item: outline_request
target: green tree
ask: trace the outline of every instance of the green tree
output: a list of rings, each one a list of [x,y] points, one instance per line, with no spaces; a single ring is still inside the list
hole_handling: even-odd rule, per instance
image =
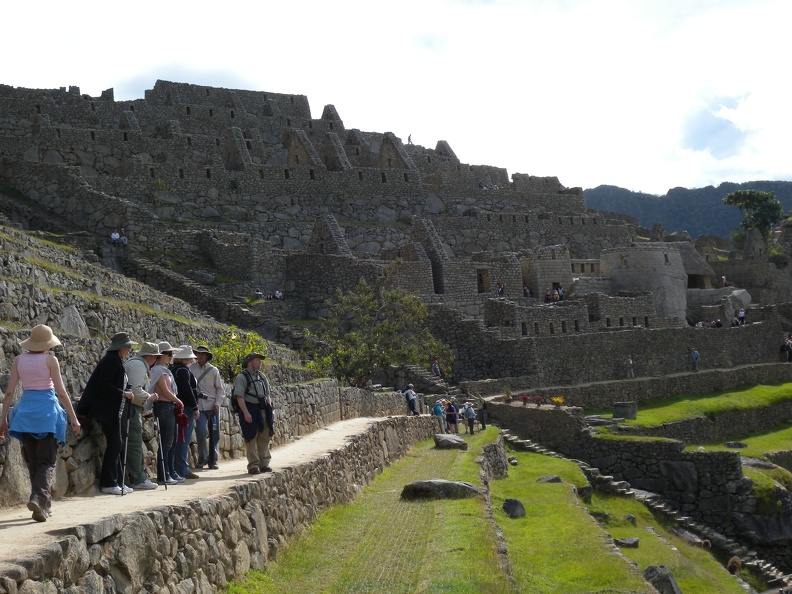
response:
[[[771,227],[780,221],[783,210],[781,203],[776,199],[774,193],[755,190],[738,190],[727,195],[723,200],[724,204],[736,206],[740,209],[743,219],[739,225],[740,231],[734,235],[735,242],[741,247],[744,240],[746,231],[752,228],[758,228],[767,243],[769,239],[769,232]]]
[[[252,352],[256,352],[264,355],[268,355],[268,346],[265,340],[255,333],[243,331],[232,325],[227,331],[223,333],[217,341],[207,345],[213,356],[212,362],[218,369],[223,379],[228,382],[232,382],[241,371],[241,362],[246,355]],[[190,339],[191,344],[200,344],[194,340]]]
[[[449,369],[453,358],[450,348],[432,336],[425,324],[429,313],[424,304],[416,297],[399,288],[387,288],[388,281],[394,269],[390,268],[372,287],[362,277],[356,288],[345,293],[338,289],[330,307],[329,316],[320,322],[318,330],[311,332],[311,340],[308,349],[313,359],[312,366],[322,372],[336,377],[349,385],[363,387],[375,374],[378,369],[383,369],[390,365],[420,364],[437,358],[443,368]]]

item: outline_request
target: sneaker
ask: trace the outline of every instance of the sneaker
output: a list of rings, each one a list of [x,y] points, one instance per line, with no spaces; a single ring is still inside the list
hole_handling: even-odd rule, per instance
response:
[[[220,469],[218,468],[220,467],[216,464],[213,464],[209,466],[209,469],[214,470]]]
[[[122,489],[122,493],[125,495],[134,492],[134,489],[126,485],[124,485]]]
[[[46,522],[48,515],[35,499],[31,499],[27,505],[28,509],[33,512],[32,517],[33,520],[39,522]]]
[[[134,485],[134,489],[143,490],[152,490],[158,488],[157,484],[148,479],[138,484]]]
[[[177,484],[177,480],[176,482],[172,477],[169,476],[162,484],[169,485]]]
[[[180,483],[184,482],[185,478],[175,474],[171,476],[171,479],[176,483]]]
[[[123,494],[123,492],[121,488],[117,486],[112,486],[114,487],[106,487],[100,488],[101,493],[106,494],[119,495],[119,496]]]
[[[252,474],[252,475],[256,474],[260,474],[261,471],[256,467],[248,469],[248,474]]]

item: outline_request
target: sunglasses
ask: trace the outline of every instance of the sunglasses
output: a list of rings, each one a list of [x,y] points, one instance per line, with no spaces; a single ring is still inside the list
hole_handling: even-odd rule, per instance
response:
[[[167,356],[173,356],[173,352],[171,351],[164,351],[160,354]]]

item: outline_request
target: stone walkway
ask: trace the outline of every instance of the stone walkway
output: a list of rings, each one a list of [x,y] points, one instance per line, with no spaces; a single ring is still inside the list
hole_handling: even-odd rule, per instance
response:
[[[43,523],[32,521],[30,512],[25,505],[0,510],[0,565],[6,561],[10,561],[58,539],[70,528],[95,521],[114,514],[136,512],[171,504],[178,504],[197,499],[221,496],[233,485],[241,481],[260,480],[264,475],[247,475],[246,460],[243,456],[237,459],[220,461],[218,470],[201,472],[201,479],[188,480],[180,484],[148,491],[138,491],[125,496],[104,495],[98,493],[69,497],[54,501],[52,506],[53,516]],[[319,457],[343,446],[352,436],[362,433],[378,420],[374,418],[356,418],[335,423],[286,445],[273,450],[271,466],[275,472]]]

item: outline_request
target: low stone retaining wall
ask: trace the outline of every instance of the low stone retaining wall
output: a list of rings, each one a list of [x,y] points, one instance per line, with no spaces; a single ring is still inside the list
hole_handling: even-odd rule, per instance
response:
[[[518,378],[477,382],[463,382],[461,387],[486,395],[503,393],[508,387],[515,398],[520,394],[539,395],[548,400],[553,396],[563,395],[566,404],[591,409],[610,409],[615,402],[628,401],[642,401],[666,397],[671,394],[701,395],[720,390],[731,390],[741,386],[757,384],[771,385],[792,381],[792,363],[765,363],[731,369],[702,370],[696,373],[683,373],[671,376],[639,377],[633,380],[609,381],[585,385],[557,386],[550,388],[529,388],[526,380]]]
[[[618,432],[630,435],[653,436],[682,440],[689,444],[700,443],[720,442],[746,435],[768,430],[785,420],[792,419],[792,400],[757,409],[739,410],[721,413],[710,417],[699,417],[648,427],[639,427],[624,425],[618,427]],[[638,417],[640,419],[640,407]]]
[[[252,569],[264,567],[277,550],[312,522],[319,512],[334,504],[352,501],[359,490],[386,466],[403,456],[414,443],[432,438],[433,430],[430,418],[401,416],[381,420],[365,432],[352,438],[347,445],[317,459],[230,487],[227,495],[216,499],[204,499],[127,515],[116,515],[73,529],[72,533],[41,549],[35,555],[6,563],[0,576],[0,594],[67,592],[189,592],[209,594]]]

